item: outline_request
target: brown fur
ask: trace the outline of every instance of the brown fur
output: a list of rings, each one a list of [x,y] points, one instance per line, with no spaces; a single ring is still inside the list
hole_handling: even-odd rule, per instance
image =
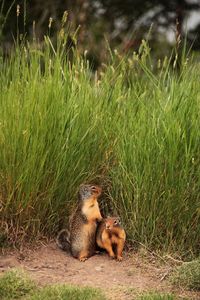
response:
[[[80,261],[84,261],[95,253],[96,247],[95,238],[96,236],[97,222],[103,220],[99,208],[98,202],[97,200],[101,193],[101,188],[97,186],[91,185],[85,185],[80,188],[79,197],[80,197],[78,205],[74,213],[71,218],[70,226],[69,230],[69,234],[67,237],[69,246],[71,253],[74,257],[79,259]],[[85,188],[87,193],[85,194],[81,190]],[[59,234],[57,240],[60,241]],[[63,246],[59,248],[64,248]]]
[[[126,235],[124,230],[121,226],[120,223],[119,218],[115,217],[108,217],[104,219],[103,219],[99,225],[97,231],[96,238],[96,242],[99,247],[105,249],[108,253],[111,258],[115,258],[119,261],[123,260],[122,259],[122,253],[124,246]]]

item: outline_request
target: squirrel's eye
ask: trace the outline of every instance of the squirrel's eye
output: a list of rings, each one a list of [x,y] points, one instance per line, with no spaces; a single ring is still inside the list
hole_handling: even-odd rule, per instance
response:
[[[114,221],[114,225],[117,225],[119,223],[116,221]]]
[[[94,205],[93,203],[90,207],[90,208],[94,207]]]

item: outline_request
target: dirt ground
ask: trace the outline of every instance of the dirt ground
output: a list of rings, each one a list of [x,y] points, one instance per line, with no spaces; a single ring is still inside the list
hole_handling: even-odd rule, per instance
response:
[[[151,291],[167,293],[175,293],[181,299],[200,299],[200,293],[187,292],[182,290],[174,290],[170,285],[167,280],[169,274],[171,269],[169,263],[162,263],[155,258],[151,257],[148,258],[133,252],[129,253],[124,253],[124,258],[122,262],[118,262],[109,258],[106,253],[97,254],[84,262],[80,262],[58,248],[54,242],[40,245],[36,247],[26,248],[20,251],[14,250],[1,253],[0,258],[0,274],[11,268],[21,268],[28,272],[31,278],[36,281],[40,285],[64,283],[73,285],[97,287],[102,288],[108,299],[123,300],[133,299],[143,292],[147,292]]]

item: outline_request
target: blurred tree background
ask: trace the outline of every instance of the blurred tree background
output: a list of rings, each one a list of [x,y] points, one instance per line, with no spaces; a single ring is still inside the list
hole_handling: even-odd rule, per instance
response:
[[[105,60],[107,44],[107,40],[111,48],[117,48],[122,52],[137,51],[141,43],[141,39],[148,39],[151,48],[156,53],[160,55],[166,55],[172,46],[180,40],[184,40],[187,36],[188,45],[195,50],[200,50],[200,0],[123,0],[50,0],[46,1],[36,0],[0,0],[0,40],[4,52],[8,52],[16,38],[17,34],[27,35],[30,40],[35,36],[38,40],[42,40],[44,34],[49,34],[53,39],[60,28],[62,18],[64,11],[68,11],[68,23],[73,32],[79,25],[78,41],[78,45],[81,51],[87,50],[89,58],[91,58],[96,69],[99,66],[100,62]]]

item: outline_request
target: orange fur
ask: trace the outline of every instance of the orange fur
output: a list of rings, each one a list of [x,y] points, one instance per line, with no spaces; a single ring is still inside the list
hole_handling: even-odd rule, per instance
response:
[[[100,223],[97,230],[96,241],[97,245],[101,248],[105,249],[108,253],[110,257],[115,258],[119,261],[123,260],[122,259],[122,252],[124,247],[126,236],[124,229],[121,226],[118,218],[114,217],[107,217]],[[116,253],[113,252],[116,247]],[[113,247],[116,246],[115,248]]]

